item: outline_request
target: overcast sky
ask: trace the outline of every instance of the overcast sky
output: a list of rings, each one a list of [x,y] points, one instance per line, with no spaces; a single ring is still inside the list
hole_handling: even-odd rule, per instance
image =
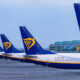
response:
[[[78,29],[78,26],[74,10],[73,3],[79,3],[80,1],[80,0],[0,0],[0,33],[4,33],[14,45],[18,48],[23,48],[22,40],[21,37],[19,29],[19,26],[26,26],[26,27],[33,35],[36,39],[36,40],[43,46],[41,47],[48,48],[49,44],[51,44],[58,41],[67,41],[76,40],[80,40],[80,33]],[[0,40],[0,45],[2,46],[1,42]]]

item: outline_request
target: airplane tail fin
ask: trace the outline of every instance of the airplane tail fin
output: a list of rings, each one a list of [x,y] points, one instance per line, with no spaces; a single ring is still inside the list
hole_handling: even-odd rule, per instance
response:
[[[74,7],[77,19],[79,28],[80,31],[80,3],[74,3]]]
[[[13,45],[7,38],[4,34],[0,34],[2,42],[5,52],[6,53],[13,53],[11,52],[16,53],[19,51],[13,46]]]
[[[35,39],[27,29],[23,26],[21,26],[20,29],[21,34],[24,46],[26,54],[26,55],[30,55],[43,54],[51,54],[51,52],[48,51],[43,49]],[[53,54],[54,53],[52,53],[52,54]]]

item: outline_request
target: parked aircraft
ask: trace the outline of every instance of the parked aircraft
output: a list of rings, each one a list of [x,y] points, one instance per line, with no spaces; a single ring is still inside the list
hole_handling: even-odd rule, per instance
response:
[[[21,33],[24,46],[26,54],[25,60],[33,63],[42,65],[56,68],[69,69],[80,69],[80,54],[78,53],[72,53],[74,54],[70,53],[60,53],[62,54],[58,53],[55,53],[47,51],[44,50],[35,39],[29,32],[25,27],[20,27],[20,29]]]
[[[18,56],[23,55],[26,54],[24,52],[19,50],[14,47],[14,46],[7,38],[4,34],[2,34],[0,35],[1,37],[2,42],[4,49],[5,53],[2,55],[3,57],[8,58],[8,55],[13,55],[11,56],[17,55],[15,56],[20,55]]]

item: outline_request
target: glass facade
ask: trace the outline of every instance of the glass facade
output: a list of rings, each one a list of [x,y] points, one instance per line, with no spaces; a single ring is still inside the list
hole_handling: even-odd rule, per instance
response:
[[[49,46],[49,50],[57,52],[79,52],[80,50],[80,41],[78,40],[74,40],[73,41],[69,41],[57,42],[53,43],[55,44],[50,44]]]

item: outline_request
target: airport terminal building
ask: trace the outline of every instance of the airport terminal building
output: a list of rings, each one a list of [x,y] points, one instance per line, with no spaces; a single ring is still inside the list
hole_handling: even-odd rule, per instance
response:
[[[80,50],[80,40],[74,40],[73,41],[69,41],[57,42],[53,43],[55,44],[51,44],[49,45],[49,49],[50,51],[61,52],[79,52]]]

